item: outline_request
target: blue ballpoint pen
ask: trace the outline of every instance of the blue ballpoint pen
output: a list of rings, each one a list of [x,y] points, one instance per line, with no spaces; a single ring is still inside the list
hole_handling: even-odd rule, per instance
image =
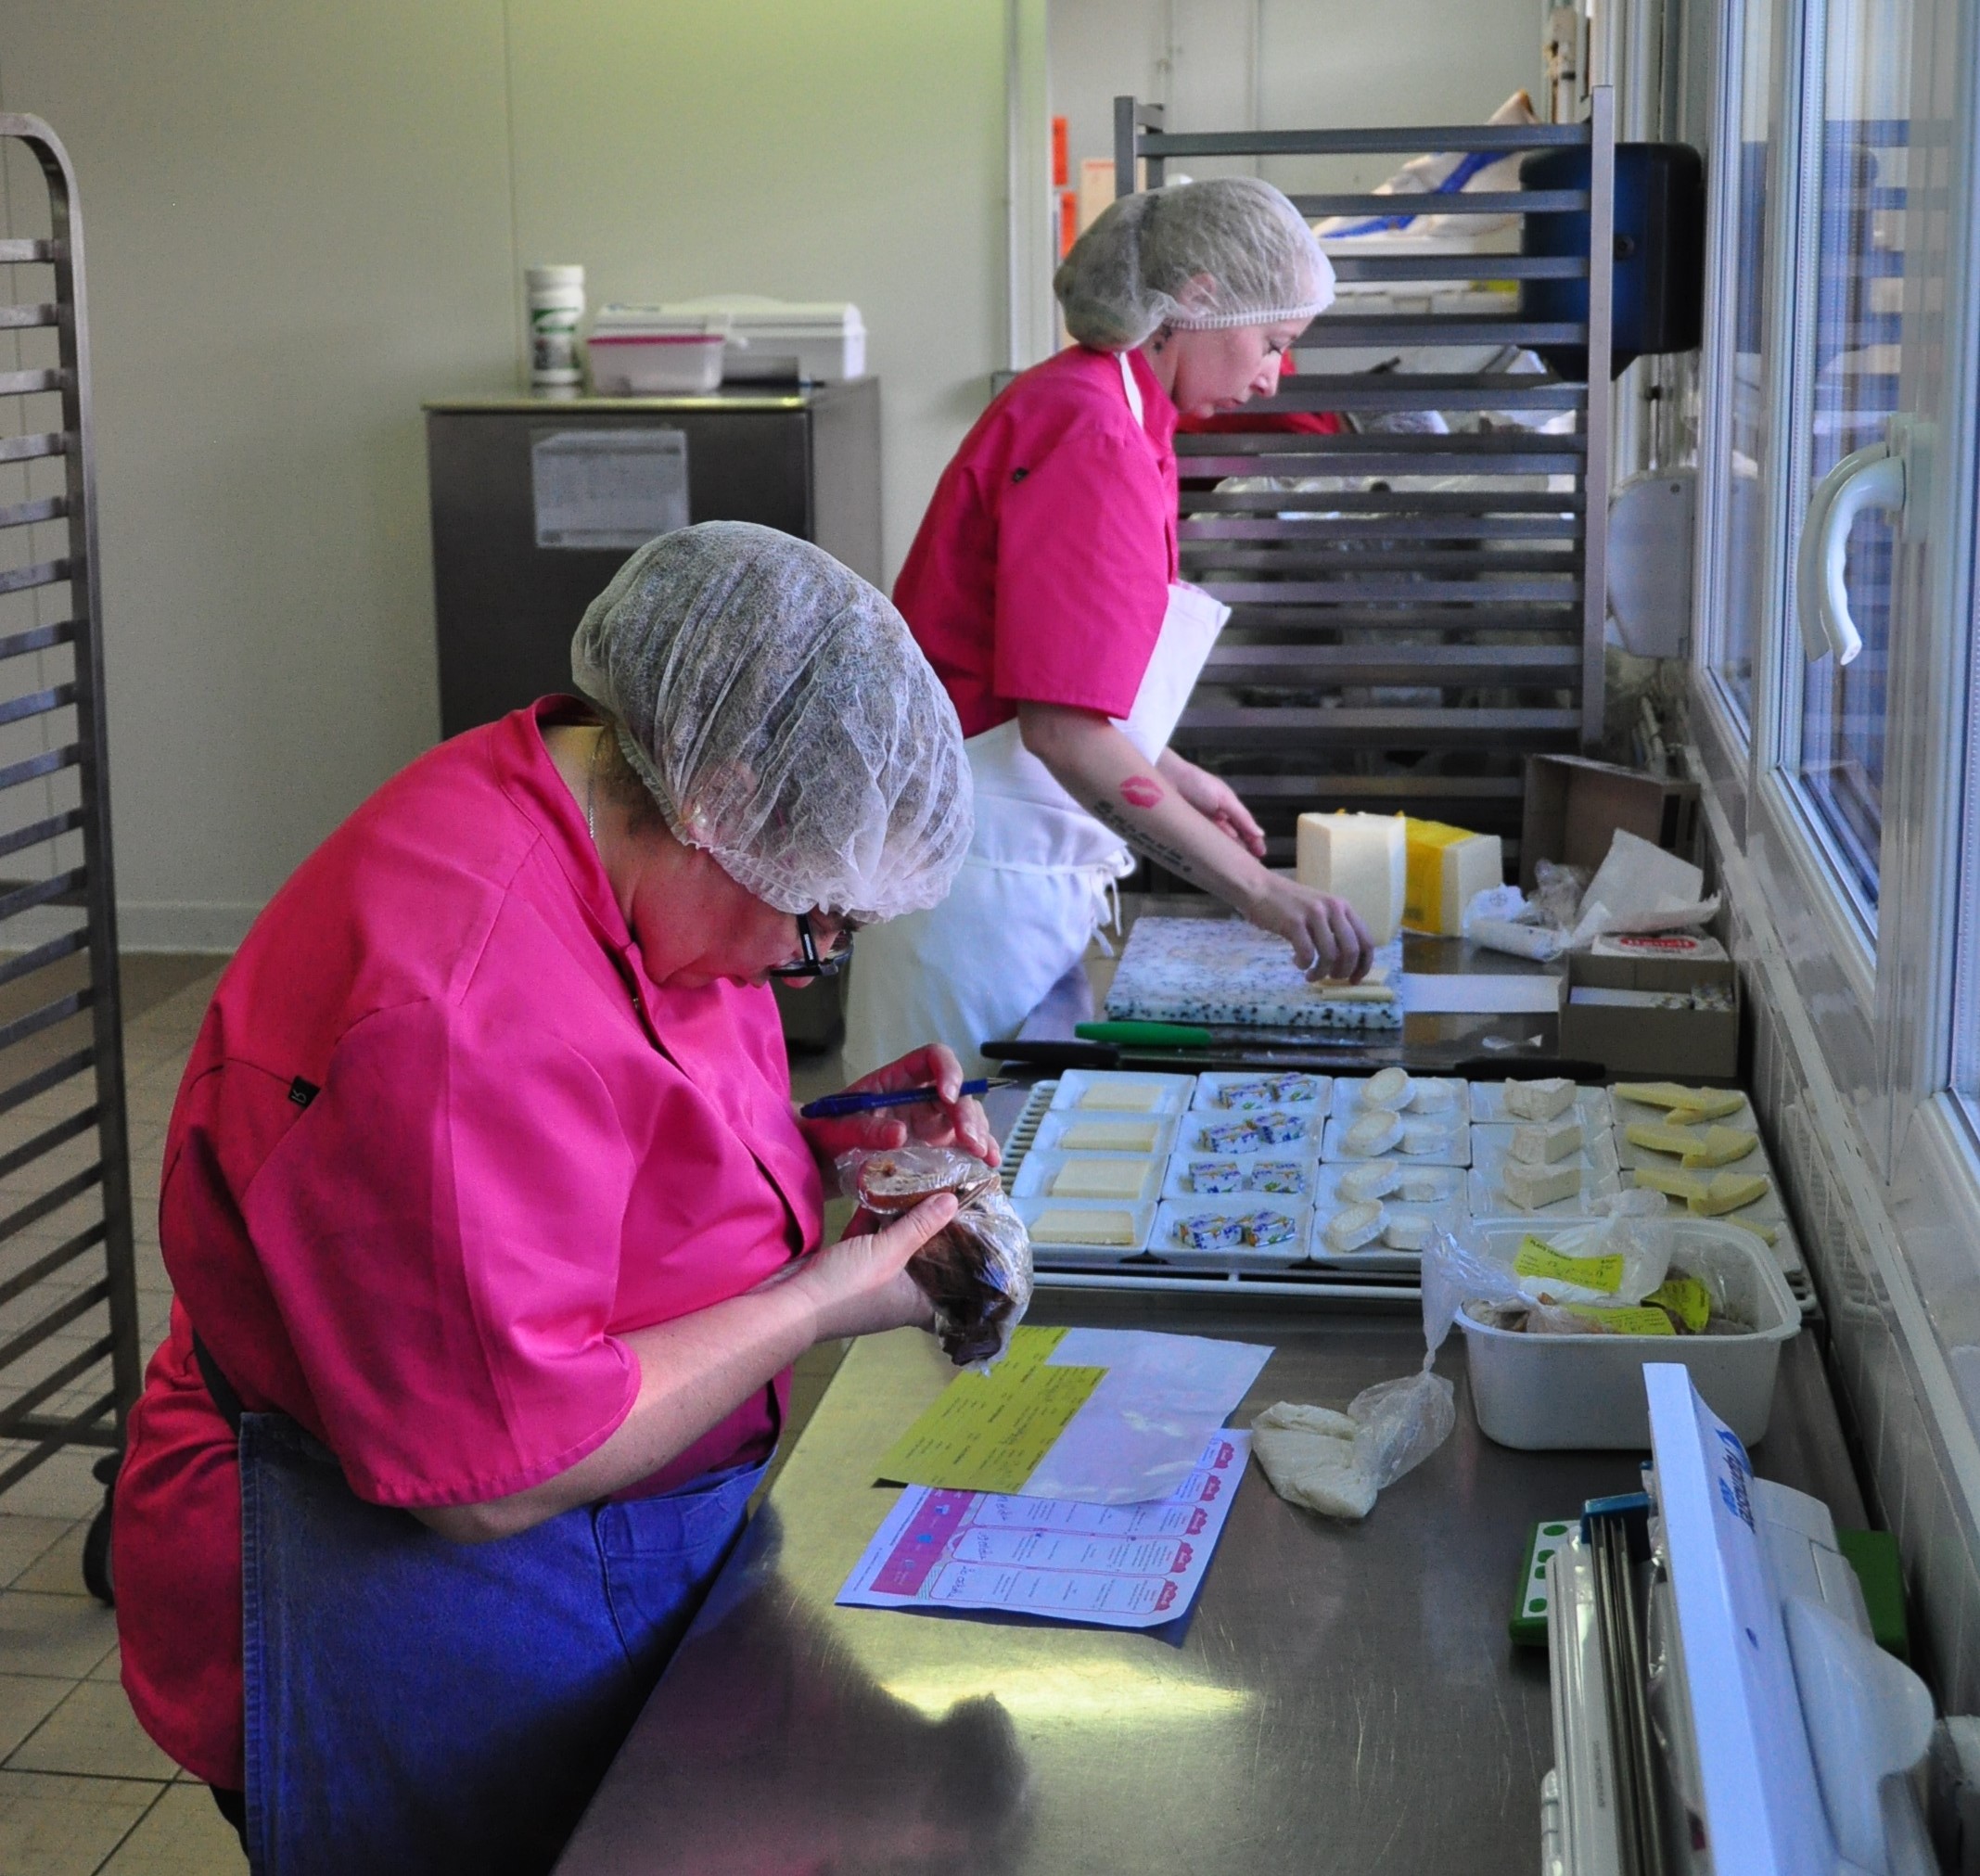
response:
[[[842,1092],[811,1101],[798,1110],[804,1118],[838,1117],[869,1111],[936,1102],[941,1098],[939,1089],[931,1085],[911,1089],[883,1091]],[[1004,1083],[978,1078],[962,1082],[958,1097],[980,1095],[992,1086]]]

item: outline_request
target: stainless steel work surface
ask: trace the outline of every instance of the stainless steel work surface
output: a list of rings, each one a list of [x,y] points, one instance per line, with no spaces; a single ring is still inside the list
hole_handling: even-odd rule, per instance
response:
[[[1495,1447],[1476,1431],[1456,1337],[1439,1365],[1458,1385],[1458,1429],[1438,1454],[1384,1495],[1364,1525],[1335,1524],[1282,1502],[1251,1467],[1193,1614],[1181,1636],[837,1608],[832,1599],[897,1495],[871,1485],[877,1458],[951,1373],[928,1338],[902,1331],[856,1345],[593,1802],[557,1869],[568,1876],[667,1871],[803,1871],[1271,1872],[1532,1872],[1539,1865],[1539,1784],[1552,1757],[1545,1658],[1510,1646],[1505,1628],[1523,1538],[1532,1522],[1637,1483],[1631,1454],[1524,1454]],[[1341,1405],[1364,1385],[1409,1371],[1423,1352],[1415,1318],[1062,1292],[1041,1296],[1031,1320],[1167,1329],[1272,1342],[1277,1350],[1239,1418],[1278,1398]],[[1812,1337],[1789,1344],[1760,1473],[1822,1495],[1844,1525],[1862,1514]]]

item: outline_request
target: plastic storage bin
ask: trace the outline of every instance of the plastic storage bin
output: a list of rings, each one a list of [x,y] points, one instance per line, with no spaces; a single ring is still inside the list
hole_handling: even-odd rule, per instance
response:
[[[1762,1440],[1769,1423],[1782,1345],[1800,1331],[1801,1313],[1767,1244],[1752,1232],[1712,1221],[1672,1219],[1667,1226],[1680,1239],[1683,1255],[1725,1275],[1733,1307],[1756,1326],[1744,1335],[1645,1336],[1529,1334],[1495,1329],[1460,1311],[1456,1321],[1465,1334],[1471,1392],[1478,1425],[1501,1445],[1525,1449],[1649,1448],[1648,1407],[1641,1370],[1645,1360],[1682,1363],[1706,1402],[1749,1447]],[[1470,1241],[1509,1269],[1530,1222],[1474,1226]]]
[[[608,305],[600,309],[586,348],[594,392],[606,396],[635,396],[713,392],[722,381],[728,332],[726,318],[714,313],[680,311],[661,306]]]
[[[725,382],[837,382],[865,375],[865,333],[859,308],[849,302],[790,302],[752,295],[725,295],[671,303],[655,310],[674,318],[703,318],[723,322],[729,338],[722,364]]]

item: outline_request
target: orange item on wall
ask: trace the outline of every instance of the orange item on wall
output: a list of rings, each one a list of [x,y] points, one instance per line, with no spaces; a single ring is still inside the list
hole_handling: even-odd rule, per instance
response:
[[[1068,254],[1079,236],[1079,196],[1076,190],[1061,189],[1058,199],[1059,211],[1058,255],[1062,260]]]
[[[1054,116],[1051,121],[1052,184],[1054,188],[1063,189],[1067,186],[1069,180],[1068,157],[1068,121],[1065,116]]]

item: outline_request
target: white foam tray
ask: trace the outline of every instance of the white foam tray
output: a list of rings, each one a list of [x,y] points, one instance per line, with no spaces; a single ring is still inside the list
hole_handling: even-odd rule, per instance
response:
[[[1322,1159],[1335,1163],[1356,1157],[1376,1157],[1408,1163],[1463,1167],[1470,1164],[1472,1154],[1471,1130],[1461,1105],[1450,1122],[1440,1151],[1430,1154],[1404,1154],[1399,1145],[1378,1155],[1349,1155],[1345,1149],[1346,1123],[1336,1116],[1328,1118],[1322,1143]],[[1406,1122],[1421,1118],[1434,1125],[1437,1117],[1403,1117]]]
[[[1175,1148],[1180,1117],[1127,1115],[1092,1110],[1048,1110],[1040,1123],[1033,1151],[1086,1151],[1105,1149],[1067,1148],[1062,1144],[1067,1130],[1088,1121],[1110,1124],[1145,1119],[1151,1121],[1156,1129],[1153,1146],[1145,1157],[1164,1161]]]
[[[1117,1112],[1131,1114],[1179,1115],[1190,1106],[1197,1078],[1190,1075],[1150,1072],[1085,1070],[1064,1069],[1051,1104],[1053,1111]],[[1105,1108],[1102,1099],[1111,1086],[1129,1084],[1158,1088],[1161,1093],[1153,1107]]]
[[[1450,1104],[1436,1110],[1420,1109],[1412,1105],[1397,1111],[1406,1117],[1437,1122],[1462,1122],[1468,1119],[1468,1083],[1458,1078],[1412,1077],[1419,1085],[1431,1082],[1450,1091]],[[1362,1104],[1361,1093],[1372,1077],[1338,1077],[1335,1079],[1330,1113],[1346,1123],[1369,1111]]]
[[[1232,1115],[1244,1111],[1244,1106],[1282,1107],[1294,1112],[1309,1105],[1324,1113],[1332,1098],[1334,1084],[1333,1077],[1262,1068],[1258,1070],[1212,1072],[1197,1076],[1193,1108],[1218,1114]],[[1311,1102],[1251,1102],[1236,1107],[1226,1104],[1220,1098],[1221,1091],[1231,1086],[1251,1083],[1292,1073],[1298,1080],[1314,1084]]]
[[[1248,1186],[1228,1193],[1201,1193],[1187,1182],[1191,1161],[1203,1158],[1227,1159],[1247,1171],[1262,1163],[1297,1163],[1307,1180],[1307,1190],[1303,1194],[1255,1193],[1262,1199],[1295,1197],[1309,1200],[1320,1168],[1312,1153],[1304,1148],[1271,1149],[1248,1155],[1215,1155],[1179,1151],[1169,1161],[1161,1187],[1161,1196],[1189,1201],[1240,1200],[1255,1195]]]
[[[1156,1256],[1192,1260],[1209,1259],[1237,1267],[1283,1267],[1305,1260],[1310,1231],[1310,1208],[1306,1202],[1274,1195],[1245,1193],[1162,1201],[1147,1248]],[[1233,1218],[1265,1209],[1294,1221],[1293,1237],[1279,1245],[1201,1249],[1180,1243],[1172,1233],[1177,1220],[1194,1216],[1214,1215]]]
[[[1129,1211],[1135,1221],[1135,1240],[1128,1245],[1102,1245],[1070,1243],[1054,1239],[1032,1238],[1034,1251],[1062,1259],[1068,1256],[1099,1258],[1125,1257],[1144,1250],[1155,1225],[1156,1205],[1152,1201],[1131,1206],[1112,1202],[1030,1197],[1013,1200],[1016,1208],[1028,1233],[1041,1214],[1054,1210],[1083,1211]]]
[[[1094,1162],[1136,1167],[1142,1171],[1141,1188],[1131,1200],[1110,1201],[1117,1204],[1143,1203],[1157,1197],[1165,1163],[1160,1157],[1131,1155],[1069,1153],[1042,1148],[1027,1153],[1012,1185],[1013,1198],[1051,1198],[1053,1179],[1070,1162]]]
[[[1267,1110],[1207,1110],[1194,1108],[1183,1117],[1171,1152],[1187,1155],[1240,1156],[1224,1149],[1199,1145],[1204,1129],[1241,1122],[1249,1115]],[[1279,1111],[1296,1116],[1306,1124],[1299,1139],[1250,1149],[1255,1153],[1311,1159],[1320,1154],[1319,1132],[1322,1112],[1289,1107]]]
[[[1470,1118],[1474,1124],[1517,1124],[1518,1118],[1504,1108],[1504,1081],[1475,1080],[1469,1083]],[[1613,1125],[1613,1105],[1607,1090],[1592,1086],[1577,1089],[1575,1104],[1581,1117],[1585,1128],[1606,1127]]]

